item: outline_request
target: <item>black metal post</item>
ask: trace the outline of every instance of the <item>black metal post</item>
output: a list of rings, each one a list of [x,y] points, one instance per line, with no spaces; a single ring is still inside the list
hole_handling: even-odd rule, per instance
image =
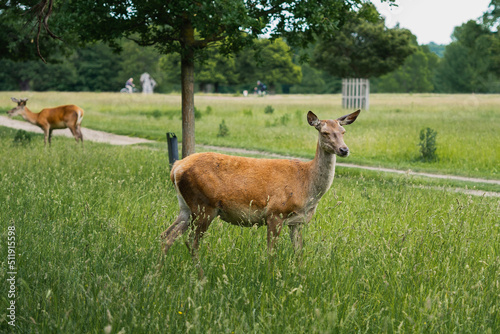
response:
[[[174,133],[168,132],[167,134],[166,132],[168,148],[169,159],[169,163],[170,167],[175,163],[175,161],[179,160],[178,147],[178,143],[176,135]]]

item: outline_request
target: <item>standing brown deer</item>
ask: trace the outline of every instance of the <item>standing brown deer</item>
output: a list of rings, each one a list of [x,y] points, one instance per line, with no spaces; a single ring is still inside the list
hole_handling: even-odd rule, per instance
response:
[[[359,110],[334,120],[319,120],[313,112],[309,111],[307,115],[308,123],[317,129],[319,134],[315,158],[307,163],[296,160],[272,159],[260,159],[231,156],[215,153],[202,153],[194,154],[176,162],[171,170],[170,177],[175,187],[180,208],[180,212],[175,222],[162,234],[164,254],[170,248],[176,239],[191,227],[192,231],[188,246],[195,261],[200,239],[214,218],[218,216],[226,222],[240,226],[267,225],[267,237],[268,249],[271,250],[284,225],[289,225],[291,238],[296,251],[302,248],[301,227],[310,221],[322,196],[327,192],[332,183],[335,171],[336,156],[347,157],[350,152],[343,139],[345,131],[343,126],[353,123],[361,112]]]
[[[84,110],[75,105],[66,105],[53,108],[47,108],[42,110],[38,113],[31,112],[26,106],[27,98],[23,99],[10,98],[18,106],[7,112],[10,117],[21,115],[26,121],[39,127],[44,131],[44,143],[47,144],[47,138],[50,146],[51,144],[52,131],[55,129],[62,129],[69,128],[71,131],[77,143],[80,139],[83,147],[83,136],[81,130],[81,124],[84,114]]]

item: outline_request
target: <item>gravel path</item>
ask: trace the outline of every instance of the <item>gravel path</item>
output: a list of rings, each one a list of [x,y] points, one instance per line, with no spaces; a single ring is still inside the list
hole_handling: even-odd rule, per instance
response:
[[[406,171],[387,168],[357,165],[340,162],[337,159],[336,165],[342,167],[355,168],[401,174],[429,177],[431,178],[448,179],[470,182],[494,184],[500,185],[500,180],[495,180],[476,178],[447,175],[437,174],[418,172],[414,172],[410,170]],[[240,148],[228,148],[215,146],[203,145],[196,145],[207,150],[224,151],[242,154],[265,155],[273,158],[296,159],[296,157],[289,156],[266,152],[242,149]],[[304,159],[298,158],[299,160],[308,161],[308,159]]]
[[[339,162],[337,162],[337,166],[370,170],[393,173],[404,174],[433,178],[446,179],[469,182],[483,183],[500,185],[500,180],[495,180],[465,177],[450,175],[434,174],[428,173],[414,172],[410,170],[406,171],[377,167],[363,166]],[[114,145],[128,145],[146,143],[153,143],[154,141],[145,139],[113,134],[101,131],[93,130],[82,127],[82,131],[84,140],[107,143]],[[196,145],[199,147],[208,150],[245,154],[260,155],[268,156],[274,158],[280,158],[293,159],[294,157],[259,151],[235,148],[229,148],[205,145]],[[44,133],[41,129],[27,122],[23,121],[14,120],[4,116],[0,116],[0,125],[12,128],[39,133]],[[500,193],[466,189],[460,188],[450,188],[447,190],[464,193],[473,195],[490,197],[500,197]],[[54,130],[53,135],[60,136],[73,137],[69,129]]]
[[[101,131],[93,130],[82,127],[82,132],[84,140],[107,143],[114,145],[127,145],[145,143],[152,143],[153,141],[145,139],[113,134]],[[28,122],[11,119],[5,116],[0,116],[0,125],[12,128],[43,134],[43,131],[38,127]],[[62,129],[58,130],[54,130],[53,135],[56,136],[64,136],[72,138],[73,136],[69,129]]]

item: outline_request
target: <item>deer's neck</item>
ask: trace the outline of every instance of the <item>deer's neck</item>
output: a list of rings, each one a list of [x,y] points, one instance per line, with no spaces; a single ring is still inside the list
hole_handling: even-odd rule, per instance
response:
[[[39,114],[31,112],[27,107],[24,107],[24,110],[21,115],[27,121],[35,125],[37,125],[38,117]]]
[[[317,148],[315,157],[312,163],[312,183],[310,189],[311,193],[311,197],[317,198],[319,200],[328,190],[333,182],[335,171],[336,155],[325,151],[321,147],[318,141]]]

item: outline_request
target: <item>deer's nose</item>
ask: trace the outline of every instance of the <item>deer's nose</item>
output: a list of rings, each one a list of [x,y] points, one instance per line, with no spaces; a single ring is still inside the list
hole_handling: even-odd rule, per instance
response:
[[[342,156],[347,156],[349,154],[349,150],[348,147],[340,147],[339,149],[341,157]]]

